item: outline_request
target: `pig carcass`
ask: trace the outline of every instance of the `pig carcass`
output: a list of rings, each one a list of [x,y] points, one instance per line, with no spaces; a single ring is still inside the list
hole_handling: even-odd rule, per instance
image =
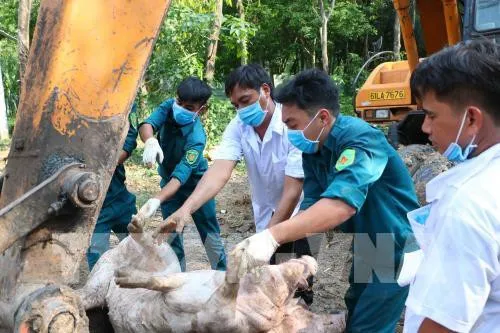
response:
[[[180,332],[324,332],[342,332],[345,328],[345,314],[325,315],[314,314],[299,304],[293,297],[295,290],[307,284],[306,279],[317,272],[317,264],[314,258],[305,256],[299,259],[294,259],[279,265],[270,265],[261,267],[237,279],[237,284],[227,281],[225,272],[210,270],[204,270],[181,273],[177,258],[168,244],[156,245],[149,234],[134,234],[125,239],[115,248],[105,253],[93,269],[85,286],[78,291],[86,309],[108,306],[109,310],[109,318],[116,332]],[[230,255],[229,266],[232,260]]]

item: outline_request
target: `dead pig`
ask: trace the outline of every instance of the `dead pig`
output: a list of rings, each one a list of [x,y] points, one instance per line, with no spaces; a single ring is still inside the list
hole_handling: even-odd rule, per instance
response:
[[[181,273],[174,253],[168,245],[155,246],[149,236],[136,234],[136,240],[128,237],[114,249],[108,252],[99,260],[91,274],[87,283],[79,293],[87,309],[107,305],[109,309],[109,318],[116,332],[300,332],[342,332],[345,327],[344,315],[316,315],[299,305],[293,295],[298,286],[306,282],[307,277],[316,273],[317,267],[316,261],[310,257],[291,260],[280,265],[262,267],[252,273],[246,275],[234,284],[226,282],[224,272],[208,270]]]

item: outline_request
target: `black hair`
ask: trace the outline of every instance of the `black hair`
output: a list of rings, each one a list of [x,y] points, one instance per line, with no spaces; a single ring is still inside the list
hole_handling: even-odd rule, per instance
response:
[[[411,92],[417,99],[421,99],[429,92],[434,92],[439,101],[451,104],[460,112],[469,105],[474,104],[482,108],[492,116],[496,125],[500,125],[500,46],[487,39],[479,39],[460,43],[443,49],[421,62],[411,76]]]
[[[177,95],[180,101],[185,102],[189,102],[196,103],[205,104],[212,95],[212,91],[208,84],[196,77],[187,77],[178,85],[177,90]]]
[[[273,92],[274,88],[270,76],[262,66],[258,64],[250,64],[241,66],[232,71],[228,76],[225,83],[225,92],[226,96],[230,96],[235,86],[238,85],[242,88],[246,88],[253,89],[259,91],[263,84],[267,84],[270,88],[271,94],[271,98],[273,98]]]
[[[326,72],[319,69],[310,69],[299,73],[291,80],[279,88],[276,95],[276,101],[283,104],[291,103],[295,105],[309,113],[310,116],[314,116],[320,108],[324,108],[330,111],[332,115],[337,116],[340,110],[339,99],[339,91],[335,83]]]

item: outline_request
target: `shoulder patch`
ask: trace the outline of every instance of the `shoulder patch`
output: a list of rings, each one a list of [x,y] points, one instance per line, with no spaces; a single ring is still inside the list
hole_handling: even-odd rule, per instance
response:
[[[335,167],[337,171],[341,171],[354,163],[355,157],[355,150],[353,149],[347,149],[342,152],[336,163]]]
[[[198,158],[199,154],[199,153],[197,150],[191,149],[187,151],[185,157],[186,157],[186,161],[191,165],[195,164]]]

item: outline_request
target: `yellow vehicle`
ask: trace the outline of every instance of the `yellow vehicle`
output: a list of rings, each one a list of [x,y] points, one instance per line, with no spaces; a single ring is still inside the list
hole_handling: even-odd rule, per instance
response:
[[[424,144],[428,142],[427,137],[421,130],[424,115],[411,93],[410,88],[410,80],[411,74],[419,62],[419,57],[415,35],[415,31],[410,14],[410,0],[394,0],[394,7],[399,17],[403,39],[407,56],[407,61],[386,62],[379,65],[374,69],[358,92],[355,101],[355,111],[358,116],[371,123],[378,124],[390,124],[388,136],[389,141],[396,147],[400,144],[406,145],[413,144]],[[500,42],[500,0],[466,0],[459,3],[455,0],[415,0],[419,16],[425,48],[426,56],[438,51],[445,46],[452,45],[464,40],[475,38],[492,38]]]

